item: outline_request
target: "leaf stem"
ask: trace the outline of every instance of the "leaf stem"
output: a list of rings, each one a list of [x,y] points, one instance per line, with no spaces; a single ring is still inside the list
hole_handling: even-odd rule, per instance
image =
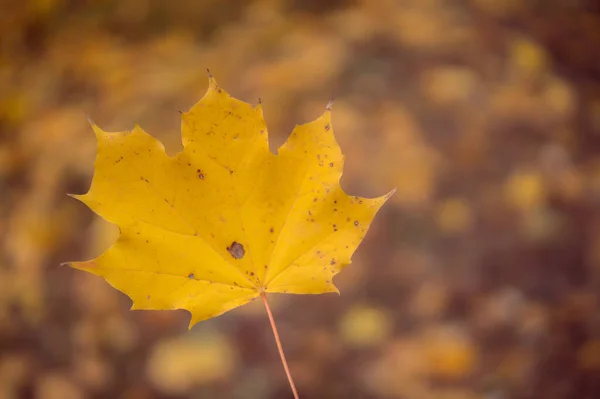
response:
[[[282,346],[280,340],[278,332],[276,326],[265,292],[261,292],[261,296],[266,308],[269,319],[278,350],[281,358],[282,362],[284,368],[292,391],[295,399],[299,399],[299,396],[289,369]]]

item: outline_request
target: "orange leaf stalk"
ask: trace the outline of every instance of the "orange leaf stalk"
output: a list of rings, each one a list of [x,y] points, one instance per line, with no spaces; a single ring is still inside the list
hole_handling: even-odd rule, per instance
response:
[[[284,353],[276,326],[275,321],[273,316],[265,293],[262,291],[261,296],[266,308],[273,333],[284,368],[292,391],[295,399],[300,399],[297,391],[290,371]]]

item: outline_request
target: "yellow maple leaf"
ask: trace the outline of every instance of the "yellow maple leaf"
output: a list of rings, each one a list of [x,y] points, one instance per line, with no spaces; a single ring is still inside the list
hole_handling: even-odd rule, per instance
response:
[[[137,126],[130,132],[108,133],[93,125],[99,143],[91,189],[85,195],[73,195],[106,220],[119,226],[120,234],[116,243],[96,259],[84,262],[71,262],[70,266],[101,276],[112,286],[128,295],[133,301],[132,309],[186,309],[192,314],[190,328],[199,321],[214,317],[248,302],[265,293],[317,294],[338,291],[331,278],[351,262],[351,256],[365,235],[375,214],[392,193],[372,199],[346,195],[340,186],[344,157],[333,135],[330,106],[316,121],[297,126],[276,155],[269,151],[267,132],[260,102],[256,107],[230,97],[210,75],[208,93],[188,112],[182,114],[183,151],[171,157],[166,154],[162,144]]]

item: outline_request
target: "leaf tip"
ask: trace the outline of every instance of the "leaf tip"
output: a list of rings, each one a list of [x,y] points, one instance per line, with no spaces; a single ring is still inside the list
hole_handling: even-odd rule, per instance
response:
[[[78,194],[66,193],[66,195],[79,201],[84,202],[83,197],[86,195],[84,194]]]
[[[331,111],[334,103],[334,101],[332,98],[328,103],[325,108],[326,111]]]
[[[91,260],[89,261],[85,261],[69,262],[65,262],[65,264],[72,268],[82,270],[86,270],[88,271],[95,268],[96,266],[95,260]]]
[[[218,89],[218,85],[215,78],[214,77],[209,69],[207,69],[207,74],[209,81],[208,91],[213,91]]]
[[[385,200],[389,199],[391,197],[396,193],[397,189],[398,188],[394,188],[384,196]]]
[[[107,132],[104,131],[97,125],[92,121],[89,118],[88,120],[97,139],[97,140],[101,140],[102,138],[106,137],[107,133]]]

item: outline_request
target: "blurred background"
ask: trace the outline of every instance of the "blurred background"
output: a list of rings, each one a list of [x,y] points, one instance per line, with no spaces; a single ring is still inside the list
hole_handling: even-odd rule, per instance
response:
[[[600,3],[595,0],[347,0],[183,1],[133,0],[1,0],[0,13],[0,398],[58,399],[101,398],[291,398],[263,306],[259,301],[188,329],[187,312],[129,312],[130,300],[99,278],[58,265],[63,261],[95,258],[115,240],[118,231],[65,193],[86,193],[92,176],[96,141],[87,120],[88,116],[106,131],[129,130],[135,122],[164,142],[170,154],[180,150],[179,111],[188,109],[206,92],[208,67],[228,93],[253,104],[261,96],[273,150],[283,143],[295,124],[316,119],[332,96],[335,100],[332,124],[347,159],[342,185],[351,194],[376,197],[395,187],[399,190],[377,216],[354,261],[336,280],[342,295],[271,297],[289,363],[302,398],[502,399],[519,398],[600,398]]]

